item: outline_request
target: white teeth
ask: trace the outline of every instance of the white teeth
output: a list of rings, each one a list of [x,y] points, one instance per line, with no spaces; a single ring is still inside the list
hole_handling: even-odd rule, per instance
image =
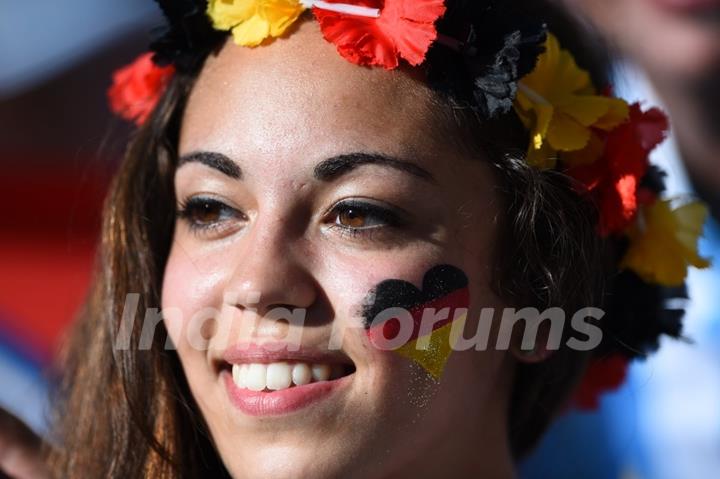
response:
[[[234,365],[232,369],[233,377],[235,384],[239,387],[245,387],[248,367],[247,363],[242,365]]]
[[[240,383],[244,388],[247,383],[247,378],[249,369],[249,365],[248,364],[245,364],[241,365],[239,369],[240,369],[239,375]]]
[[[241,387],[242,382],[243,382],[240,377],[240,373],[242,366],[243,365],[233,365],[232,370],[232,375],[234,383],[240,387]]]
[[[245,387],[253,391],[261,391],[265,389],[267,376],[267,365],[263,364],[254,363],[249,365],[249,368],[245,379],[246,381]]]
[[[233,364],[232,369],[232,378],[237,387],[259,392],[265,390],[275,391],[308,384],[312,382],[325,381],[342,377],[344,370],[342,365],[313,364],[301,363],[276,362],[268,364],[255,363],[247,364]]]
[[[323,364],[314,364],[312,367],[312,376],[313,380],[318,381],[327,381],[330,377],[330,366]]]
[[[292,380],[292,367],[287,363],[272,363],[267,366],[267,374],[266,383],[268,389],[275,390],[285,389],[291,386]]]
[[[307,364],[301,363],[297,363],[293,366],[292,375],[292,380],[295,385],[303,385],[308,384],[312,381],[312,376],[310,368]]]

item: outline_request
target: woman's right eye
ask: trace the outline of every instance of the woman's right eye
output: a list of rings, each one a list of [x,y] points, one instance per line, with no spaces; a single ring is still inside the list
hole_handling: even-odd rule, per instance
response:
[[[177,214],[179,218],[187,222],[191,230],[197,233],[223,231],[227,228],[231,227],[237,220],[244,221],[245,217],[241,212],[214,198],[202,197],[193,197],[183,202]]]

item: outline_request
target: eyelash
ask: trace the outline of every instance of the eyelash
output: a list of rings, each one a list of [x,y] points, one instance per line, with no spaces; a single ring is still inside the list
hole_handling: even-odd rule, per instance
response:
[[[335,221],[328,226],[329,229],[338,231],[341,235],[353,238],[357,238],[362,236],[370,240],[375,239],[376,234],[387,231],[388,228],[395,229],[400,228],[404,225],[404,221],[399,214],[392,210],[369,202],[354,200],[346,200],[335,205],[329,212],[327,216]],[[360,227],[351,227],[340,224],[336,221],[342,213],[346,213],[351,211],[358,212],[367,217],[378,219],[381,224],[372,226]]]
[[[177,214],[178,218],[186,221],[192,232],[198,234],[218,232],[222,231],[224,227],[230,227],[227,223],[229,217],[238,217],[244,220],[245,218],[243,214],[219,200],[207,197],[194,197],[184,200],[181,204]],[[208,213],[209,211],[217,213],[221,219],[216,221],[206,222],[198,221],[195,216],[197,214]]]
[[[354,200],[345,200],[333,206],[325,216],[333,221],[328,226],[329,230],[337,231],[341,236],[355,239],[362,238],[368,240],[377,239],[376,235],[386,232],[390,229],[397,229],[402,227],[405,223],[400,214],[388,208],[364,201]],[[228,218],[237,217],[242,220],[247,219],[242,213],[219,200],[207,197],[193,197],[182,201],[176,217],[186,222],[193,233],[200,235],[223,232],[225,228],[230,228],[231,224],[227,224]],[[359,227],[351,227],[338,223],[340,215],[349,212],[359,213],[365,217],[377,220],[378,225]],[[196,215],[209,212],[218,215],[220,219],[206,222],[196,220]]]

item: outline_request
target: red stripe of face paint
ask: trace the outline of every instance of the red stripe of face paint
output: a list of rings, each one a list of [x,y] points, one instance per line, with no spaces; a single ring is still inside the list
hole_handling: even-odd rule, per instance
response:
[[[434,331],[452,322],[455,318],[455,310],[462,308],[467,308],[469,304],[469,289],[466,287],[454,291],[448,294],[414,307],[408,310],[413,320],[413,332],[408,342],[417,339],[419,335],[424,311],[427,310],[438,311],[444,308],[450,309],[447,319],[442,320],[435,323],[432,330]],[[400,332],[401,324],[400,320],[392,318],[368,329],[367,333],[372,342],[386,340],[390,340],[398,336]]]

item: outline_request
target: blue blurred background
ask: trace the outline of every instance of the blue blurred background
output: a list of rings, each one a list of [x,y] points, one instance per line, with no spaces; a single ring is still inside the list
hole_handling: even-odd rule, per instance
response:
[[[128,126],[112,118],[105,103],[112,70],[128,63],[146,48],[149,29],[160,22],[158,11],[150,0],[36,0],[32,2],[0,1],[0,156],[2,163],[0,185],[0,345],[0,405],[16,413],[40,433],[46,429],[47,387],[43,372],[84,297],[89,280],[103,195],[128,135]],[[691,296],[686,323],[686,334],[695,344],[666,340],[659,354],[632,367],[629,382],[618,391],[604,396],[600,410],[594,413],[570,412],[558,421],[536,453],[521,465],[521,478],[711,479],[720,476],[720,311],[720,267],[709,271],[692,271],[689,282]],[[670,172],[670,195],[693,193],[671,138],[652,158]],[[617,92],[629,100],[656,100],[641,74],[630,65],[619,65]],[[711,220],[700,249],[704,256],[720,257],[720,228]]]

